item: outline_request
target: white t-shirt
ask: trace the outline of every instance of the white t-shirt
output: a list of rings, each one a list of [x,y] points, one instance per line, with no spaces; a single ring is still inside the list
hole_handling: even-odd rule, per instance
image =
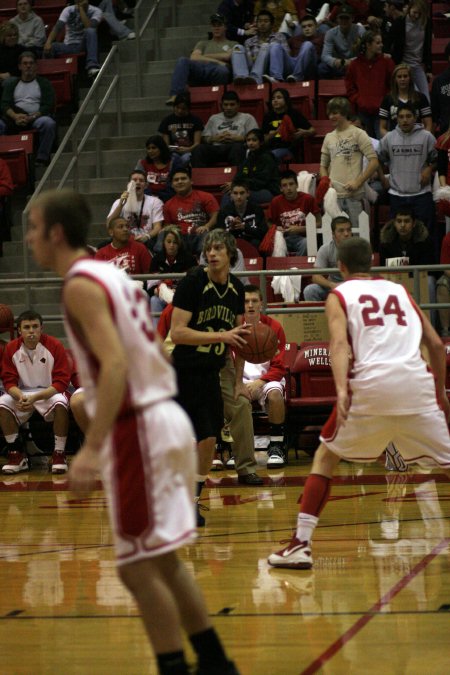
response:
[[[144,196],[139,212],[135,213],[128,212],[125,205],[121,210],[119,215],[127,220],[131,232],[135,237],[143,234],[148,234],[152,229],[155,222],[159,222],[163,223],[164,219],[163,212],[163,203],[159,198],[147,195]],[[108,215],[108,219],[115,210],[121,201],[117,199],[113,204]]]

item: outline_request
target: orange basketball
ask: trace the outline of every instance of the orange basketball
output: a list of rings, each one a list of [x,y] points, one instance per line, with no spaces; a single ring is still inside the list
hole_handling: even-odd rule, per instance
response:
[[[9,307],[4,304],[0,304],[0,333],[10,332],[11,330],[14,331],[14,317],[13,313]]]
[[[250,324],[245,326],[251,330],[250,335],[245,335],[246,345],[236,349],[239,355],[247,361],[251,363],[263,363],[271,360],[276,353],[278,346],[278,341],[276,333],[265,323],[260,322],[256,324]]]

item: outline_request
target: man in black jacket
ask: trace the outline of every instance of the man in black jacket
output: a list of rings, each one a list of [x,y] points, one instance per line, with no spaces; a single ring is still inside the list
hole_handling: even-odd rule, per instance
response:
[[[246,181],[236,179],[232,182],[230,194],[231,202],[222,206],[218,214],[216,227],[225,229],[235,236],[235,238],[242,238],[258,247],[267,231],[267,226],[263,208],[250,200],[250,193],[248,185]]]

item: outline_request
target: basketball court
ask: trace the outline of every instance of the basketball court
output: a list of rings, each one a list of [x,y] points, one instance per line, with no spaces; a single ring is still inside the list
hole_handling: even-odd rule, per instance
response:
[[[182,555],[204,591],[213,620],[243,675],[284,675],[372,673],[387,675],[447,674],[449,670],[448,632],[450,605],[450,484],[448,476],[410,471],[406,474],[386,472],[382,463],[371,465],[341,463],[333,482],[332,497],[324,511],[313,542],[314,568],[310,571],[294,571],[269,568],[266,555],[284,546],[279,542],[290,538],[296,517],[297,502],[312,459],[302,452],[296,461],[291,453],[292,463],[282,470],[268,472],[260,466],[266,483],[260,489],[238,485],[235,472],[213,472],[202,495],[207,525],[195,544],[182,550]],[[0,511],[1,519],[0,576],[3,585],[0,600],[0,673],[7,675],[155,675],[156,667],[134,604],[117,578],[105,502],[100,483],[89,499],[77,500],[67,491],[67,477],[50,475],[42,466],[16,476],[0,476]],[[265,452],[258,452],[258,461],[263,465]]]

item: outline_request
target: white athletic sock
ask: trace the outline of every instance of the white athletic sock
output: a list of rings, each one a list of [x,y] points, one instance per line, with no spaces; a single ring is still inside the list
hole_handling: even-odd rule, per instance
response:
[[[296,536],[299,541],[304,541],[311,542],[312,534],[320,518],[306,513],[298,513],[297,523]]]
[[[54,437],[55,439],[55,451],[58,452],[62,453],[65,451],[65,447],[67,439],[67,436],[63,437],[55,435]]]

